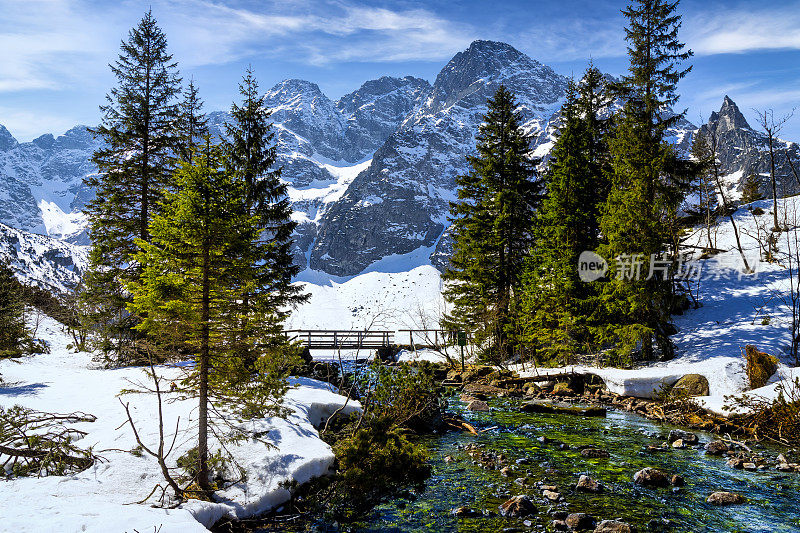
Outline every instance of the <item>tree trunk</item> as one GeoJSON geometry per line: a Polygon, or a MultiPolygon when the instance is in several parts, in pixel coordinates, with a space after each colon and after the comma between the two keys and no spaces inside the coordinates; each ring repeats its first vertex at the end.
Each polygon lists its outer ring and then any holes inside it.
{"type": "Polygon", "coordinates": [[[199,406],[198,410],[199,422],[198,445],[198,477],[197,482],[201,489],[210,492],[211,488],[209,481],[208,462],[208,443],[207,439],[208,425],[208,380],[210,352],[209,347],[209,341],[210,333],[209,329],[210,285],[209,279],[210,275],[210,244],[207,239],[203,245],[202,286],[202,304],[201,319],[202,323],[199,377],[199,406]]]}
{"type": "Polygon", "coordinates": [[[774,224],[773,231],[779,231],[777,196],[774,153],[773,142],[773,135],[772,131],[768,131],[768,139],[770,156],[771,172],[771,182],[773,197],[773,212],[774,224]]]}

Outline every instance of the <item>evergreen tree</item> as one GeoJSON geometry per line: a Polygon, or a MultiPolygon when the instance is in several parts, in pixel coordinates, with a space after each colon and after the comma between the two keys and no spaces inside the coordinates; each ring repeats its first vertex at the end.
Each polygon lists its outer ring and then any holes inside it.
{"type": "Polygon", "coordinates": [[[760,191],[760,186],[757,174],[749,174],[745,180],[742,190],[741,203],[745,204],[754,202],[764,198],[760,191]]]}
{"type": "Polygon", "coordinates": [[[103,340],[99,346],[107,353],[116,353],[121,363],[132,355],[130,351],[133,321],[124,308],[129,299],[122,289],[127,282],[137,280],[139,269],[131,259],[136,252],[135,239],[150,240],[149,224],[174,167],[175,125],[178,109],[175,100],[181,89],[175,61],[167,51],[167,39],[149,11],[122,43],[120,56],[111,68],[119,83],[107,94],[107,104],[100,108],[103,114],[102,124],[92,132],[103,141],[103,146],[96,151],[92,159],[99,169],[98,174],[87,177],[85,183],[95,191],[95,197],[86,207],[93,245],[90,255],[90,269],[86,276],[84,298],[92,310],[90,321],[103,340]]]}
{"type": "MultiPolygon", "coordinates": [[[[245,208],[248,215],[256,217],[266,255],[255,259],[264,261],[266,267],[260,270],[261,278],[256,286],[257,293],[244,293],[245,306],[252,299],[266,300],[273,311],[274,330],[278,332],[291,307],[306,300],[307,296],[301,294],[300,287],[291,283],[293,277],[299,273],[300,266],[293,264],[292,250],[292,234],[297,224],[290,218],[292,211],[285,184],[280,181],[280,168],[274,169],[277,153],[269,112],[264,105],[263,96],[258,95],[258,84],[250,67],[238,88],[242,97],[242,104],[234,104],[231,110],[232,122],[226,125],[227,139],[224,145],[226,169],[244,184],[245,208]]],[[[249,328],[249,320],[245,316],[240,328],[249,328]]]]}
{"type": "Polygon", "coordinates": [[[716,155],[712,149],[710,141],[702,130],[698,130],[693,140],[692,149],[692,156],[699,166],[698,176],[693,188],[697,196],[696,202],[689,206],[687,211],[701,218],[706,229],[706,249],[711,250],[716,248],[715,241],[712,237],[712,226],[715,219],[715,213],[718,207],[715,179],[715,161],[716,155]]]}
{"type": "Polygon", "coordinates": [[[183,93],[183,99],[180,104],[180,112],[177,123],[177,133],[178,147],[176,151],[181,160],[190,161],[209,133],[207,116],[201,111],[204,105],[192,78],[183,93]]]}
{"type": "Polygon", "coordinates": [[[5,261],[0,261],[0,359],[20,356],[29,350],[31,342],[30,334],[26,327],[25,320],[25,307],[22,292],[22,287],[5,261]]]}
{"type": "Polygon", "coordinates": [[[530,258],[526,266],[525,293],[526,340],[531,347],[538,349],[540,358],[558,358],[563,363],[570,362],[571,355],[588,352],[592,344],[591,325],[597,318],[597,285],[579,280],[578,262],[582,252],[596,250],[600,241],[599,221],[601,208],[609,192],[606,138],[609,120],[600,116],[610,104],[600,71],[590,65],[579,85],[570,82],[560,118],[561,123],[544,178],[547,192],[536,217],[536,237],[530,258]]]}
{"type": "Polygon", "coordinates": [[[466,158],[472,168],[470,173],[457,178],[459,202],[451,203],[452,232],[454,240],[454,253],[448,269],[443,275],[446,285],[443,296],[454,308],[445,318],[445,327],[473,332],[473,340],[480,346],[486,346],[485,356],[499,362],[512,357],[519,344],[520,326],[519,303],[523,266],[532,241],[532,221],[540,196],[540,184],[535,179],[535,162],[531,155],[530,138],[522,129],[522,117],[512,94],[502,85],[488,103],[488,110],[477,136],[477,155],[466,158]]]}
{"type": "Polygon", "coordinates": [[[601,254],[610,260],[616,276],[605,288],[604,297],[609,315],[616,321],[607,328],[608,339],[618,345],[618,353],[627,356],[639,345],[643,359],[653,358],[653,337],[662,351],[662,357],[669,358],[673,353],[668,322],[672,306],[672,270],[655,261],[674,261],[675,257],[667,259],[662,254],[675,251],[679,233],[677,208],[687,188],[692,168],[680,160],[665,139],[665,131],[683,115],[669,111],[678,99],[676,85],[692,68],[680,69],[679,64],[692,55],[677,38],[682,18],[675,13],[678,3],[661,0],[633,0],[623,13],[628,20],[626,37],[631,64],[618,89],[626,100],[609,142],[612,165],[612,187],[601,218],[601,230],[606,240],[601,254]]]}
{"type": "Polygon", "coordinates": [[[283,373],[292,361],[283,336],[275,333],[274,326],[283,311],[273,308],[273,301],[263,283],[271,266],[263,260],[271,254],[271,244],[261,238],[260,219],[246,210],[247,184],[224,168],[219,152],[209,144],[204,151],[183,164],[175,176],[176,192],[168,192],[150,226],[152,242],[140,239],[136,242],[141,249],[135,260],[142,266],[141,280],[127,285],[134,298],[127,308],[142,319],[137,327],[159,346],[183,345],[196,360],[194,370],[183,384],[196,393],[199,401],[197,484],[205,491],[211,491],[208,466],[210,415],[222,405],[249,418],[283,413],[279,403],[287,387],[283,373]],[[240,328],[244,318],[248,318],[248,328],[240,328]],[[243,301],[245,294],[250,298],[246,306],[243,301]]]}

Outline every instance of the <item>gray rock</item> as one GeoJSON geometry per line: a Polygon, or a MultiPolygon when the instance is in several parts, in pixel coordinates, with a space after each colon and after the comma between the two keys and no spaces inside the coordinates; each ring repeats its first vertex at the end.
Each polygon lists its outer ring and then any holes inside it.
{"type": "Polygon", "coordinates": [[[586,475],[581,475],[576,485],[576,489],[579,491],[593,493],[599,493],[603,491],[602,485],[597,481],[586,475]]]}
{"type": "Polygon", "coordinates": [[[489,405],[485,402],[481,400],[473,400],[468,404],[466,408],[471,411],[484,412],[488,412],[490,409],[489,405]]]}
{"type": "Polygon", "coordinates": [[[633,479],[634,483],[644,486],[653,487],[666,487],[670,485],[671,478],[665,471],[653,468],[647,467],[635,473],[633,479]]]}
{"type": "Polygon", "coordinates": [[[709,383],[706,377],[699,374],[688,374],[679,379],[672,388],[672,391],[690,397],[705,396],[709,395],[709,383]]]}
{"type": "Polygon", "coordinates": [[[745,503],[748,500],[739,494],[725,491],[720,491],[710,494],[706,501],[714,505],[723,506],[741,504],[745,503]]]}
{"type": "Polygon", "coordinates": [[[592,516],[585,513],[571,513],[566,517],[565,522],[570,529],[576,531],[594,529],[598,521],[592,516]]]}
{"type": "Polygon", "coordinates": [[[596,448],[587,448],[582,450],[581,451],[581,456],[588,458],[609,458],[610,456],[609,452],[605,450],[596,448]]]}
{"type": "Polygon", "coordinates": [[[613,520],[602,520],[597,526],[594,531],[594,533],[635,533],[635,528],[624,522],[613,520]]]}
{"type": "Polygon", "coordinates": [[[680,430],[671,430],[669,434],[668,441],[671,444],[680,439],[684,444],[689,445],[693,445],[698,444],[699,440],[698,436],[692,433],[680,430]]]}
{"type": "Polygon", "coordinates": [[[706,444],[705,447],[706,453],[709,455],[713,455],[717,456],[725,454],[729,449],[728,445],[722,441],[716,440],[718,441],[712,441],[706,444]]]}
{"type": "Polygon", "coordinates": [[[535,506],[528,496],[524,495],[519,495],[511,498],[499,506],[499,513],[504,517],[516,518],[525,517],[534,514],[537,510],[535,506]]]}

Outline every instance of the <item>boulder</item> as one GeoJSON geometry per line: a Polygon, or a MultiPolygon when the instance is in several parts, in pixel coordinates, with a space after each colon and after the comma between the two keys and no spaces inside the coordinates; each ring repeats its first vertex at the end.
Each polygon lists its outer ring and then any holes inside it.
{"type": "Polygon", "coordinates": [[[481,400],[473,400],[467,405],[467,409],[471,411],[483,412],[487,412],[490,410],[489,405],[485,402],[481,400]]]}
{"type": "Polygon", "coordinates": [[[778,359],[766,353],[758,351],[756,347],[752,345],[745,346],[746,372],[751,390],[765,386],[768,382],[769,378],[777,371],[778,365],[778,359]]]}
{"type": "Polygon", "coordinates": [[[553,502],[557,502],[560,498],[562,496],[557,492],[550,490],[543,490],[542,495],[544,497],[548,500],[553,502]]]}
{"type": "Polygon", "coordinates": [[[717,440],[718,441],[711,441],[705,445],[706,454],[711,455],[717,456],[725,454],[729,449],[728,445],[725,442],[717,440]]]}
{"type": "Polygon", "coordinates": [[[683,396],[692,397],[703,396],[707,396],[710,394],[709,383],[705,376],[698,374],[688,374],[679,379],[672,388],[672,392],[681,394],[683,396]]]}
{"type": "Polygon", "coordinates": [[[587,448],[582,450],[581,451],[581,456],[588,458],[609,458],[610,456],[609,452],[605,450],[596,448],[587,448]]]}
{"type": "Polygon", "coordinates": [[[556,519],[556,520],[551,521],[550,525],[552,530],[557,531],[568,531],[568,526],[564,520],[560,520],[556,519]]]}
{"type": "Polygon", "coordinates": [[[579,491],[593,493],[598,493],[603,491],[602,485],[597,481],[593,479],[586,475],[581,475],[577,484],[576,485],[576,489],[579,491]]]}
{"type": "Polygon", "coordinates": [[[481,513],[469,507],[461,506],[451,510],[451,515],[458,517],[472,517],[481,516],[481,513]]]}
{"type": "Polygon", "coordinates": [[[721,506],[741,504],[745,503],[747,500],[739,494],[725,491],[719,491],[711,494],[706,501],[711,504],[721,506]]]}
{"type": "Polygon", "coordinates": [[[668,442],[671,444],[678,440],[683,441],[683,444],[690,445],[694,445],[699,443],[699,439],[698,436],[692,433],[680,430],[673,430],[669,432],[668,442]]]}
{"type": "Polygon", "coordinates": [[[572,530],[577,531],[594,529],[597,524],[597,520],[592,516],[585,513],[572,513],[567,516],[565,520],[568,527],[572,530]]]}
{"type": "Polygon", "coordinates": [[[593,533],[632,533],[636,530],[631,526],[624,522],[613,520],[602,520],[595,529],[593,533]]]}
{"type": "Polygon", "coordinates": [[[519,495],[511,498],[499,506],[499,513],[504,517],[516,518],[523,517],[536,513],[537,509],[531,500],[525,495],[519,495]]]}
{"type": "Polygon", "coordinates": [[[681,487],[685,486],[685,481],[684,477],[676,474],[672,476],[671,480],[671,484],[676,487],[681,487]]]}
{"type": "Polygon", "coordinates": [[[644,486],[653,487],[666,487],[670,485],[671,478],[665,471],[653,468],[647,467],[635,473],[633,479],[634,483],[644,486]]]}
{"type": "Polygon", "coordinates": [[[571,396],[576,393],[570,388],[568,383],[557,383],[553,390],[553,394],[563,396],[571,396]]]}

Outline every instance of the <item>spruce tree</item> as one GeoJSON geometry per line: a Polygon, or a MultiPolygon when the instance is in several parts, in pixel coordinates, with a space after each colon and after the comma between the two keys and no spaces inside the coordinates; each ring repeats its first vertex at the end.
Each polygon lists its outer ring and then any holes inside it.
{"type": "MultiPolygon", "coordinates": [[[[273,329],[276,335],[280,333],[282,324],[292,307],[306,300],[307,296],[301,294],[301,287],[292,284],[292,278],[300,272],[300,266],[293,264],[292,248],[292,234],[297,224],[290,218],[292,211],[285,184],[280,180],[280,168],[275,168],[277,152],[269,111],[264,105],[263,98],[258,92],[258,84],[251,68],[247,69],[239,88],[242,99],[241,104],[233,104],[231,111],[232,121],[226,125],[227,138],[223,146],[226,166],[229,172],[244,184],[245,208],[248,215],[256,217],[266,255],[254,259],[265,262],[260,271],[260,279],[254,294],[244,293],[245,306],[253,299],[263,301],[272,309],[273,329]]],[[[244,330],[251,326],[249,319],[245,316],[240,326],[244,330]]]]}
{"type": "Polygon", "coordinates": [[[201,111],[204,104],[199,95],[198,90],[192,78],[183,92],[183,98],[180,104],[177,125],[177,134],[178,146],[176,151],[181,161],[191,161],[191,158],[203,144],[205,138],[209,133],[207,116],[201,111]]]}
{"type": "Polygon", "coordinates": [[[527,343],[537,351],[540,359],[557,359],[563,363],[570,362],[574,354],[585,353],[592,348],[591,326],[597,319],[597,285],[579,280],[578,262],[582,252],[596,250],[600,241],[599,221],[601,208],[609,192],[608,173],[608,153],[606,142],[609,119],[602,116],[610,103],[601,72],[590,65],[579,85],[570,82],[561,112],[559,129],[544,178],[547,194],[537,214],[534,245],[526,269],[524,299],[527,343]]]}
{"type": "Polygon", "coordinates": [[[715,219],[715,213],[718,207],[715,179],[715,161],[716,155],[712,149],[710,141],[702,130],[698,130],[695,135],[692,146],[692,157],[698,163],[699,171],[693,190],[697,199],[693,204],[688,206],[687,211],[701,219],[706,228],[706,247],[709,252],[716,248],[715,239],[712,239],[712,226],[715,219]]]}
{"type": "Polygon", "coordinates": [[[758,176],[755,174],[749,174],[745,180],[742,188],[741,203],[745,204],[754,202],[764,198],[760,191],[760,186],[758,176]]]}
{"type": "Polygon", "coordinates": [[[210,426],[214,420],[212,414],[222,408],[245,417],[260,417],[283,413],[279,403],[287,387],[283,373],[293,361],[282,335],[275,335],[274,326],[282,311],[272,307],[273,302],[263,284],[270,266],[264,261],[270,254],[270,244],[261,238],[260,218],[246,210],[247,183],[225,169],[219,151],[208,144],[202,153],[194,156],[191,163],[183,163],[175,178],[175,192],[168,192],[150,226],[152,241],[137,240],[141,250],[135,259],[142,267],[141,280],[127,285],[134,298],[127,308],[142,320],[136,327],[159,346],[181,345],[195,358],[196,366],[182,385],[197,394],[199,403],[197,484],[206,492],[211,490],[208,466],[210,426]],[[249,324],[245,330],[240,327],[246,317],[249,324]],[[244,304],[245,294],[250,302],[244,304]]]}
{"type": "Polygon", "coordinates": [[[131,259],[136,252],[135,239],[150,240],[149,223],[168,183],[174,166],[175,124],[178,113],[176,98],[181,90],[176,64],[167,50],[167,39],[149,11],[121,44],[121,52],[116,62],[110,66],[118,84],[107,94],[107,104],[100,108],[103,114],[102,124],[91,132],[103,141],[103,146],[94,153],[92,160],[98,167],[98,173],[86,178],[85,183],[95,191],[95,197],[86,207],[93,246],[90,255],[90,269],[86,276],[84,298],[92,310],[90,318],[94,330],[99,333],[102,340],[99,347],[108,354],[117,354],[119,363],[131,356],[132,318],[124,309],[129,297],[122,291],[125,284],[138,278],[139,269],[131,259]]]}
{"type": "Polygon", "coordinates": [[[467,157],[472,172],[457,178],[459,202],[450,203],[454,252],[443,278],[446,283],[444,297],[453,307],[444,321],[446,327],[471,332],[477,345],[486,347],[485,356],[499,363],[513,356],[519,345],[520,328],[519,305],[523,266],[532,242],[532,221],[540,196],[540,185],[536,179],[535,162],[531,154],[531,139],[522,129],[523,119],[511,92],[502,85],[488,103],[488,110],[477,136],[477,155],[467,157]]]}
{"type": "Polygon", "coordinates": [[[612,165],[612,188],[602,214],[601,229],[606,241],[601,254],[608,259],[617,276],[605,286],[604,297],[609,313],[616,321],[607,328],[608,340],[616,343],[620,354],[627,358],[638,345],[642,358],[652,359],[654,337],[662,352],[662,357],[669,358],[673,353],[668,324],[673,300],[672,269],[662,270],[663,264],[653,261],[676,261],[662,256],[668,252],[674,253],[677,235],[677,208],[685,192],[692,169],[679,159],[672,147],[665,140],[665,131],[683,115],[670,112],[670,108],[678,102],[677,84],[692,68],[681,69],[680,64],[692,55],[677,38],[682,18],[675,13],[678,3],[661,0],[633,0],[623,13],[628,20],[626,31],[630,61],[629,73],[617,88],[626,100],[609,141],[612,165]]]}
{"type": "Polygon", "coordinates": [[[22,292],[22,287],[5,261],[0,261],[0,359],[21,356],[29,349],[31,339],[25,323],[25,307],[22,292]]]}

